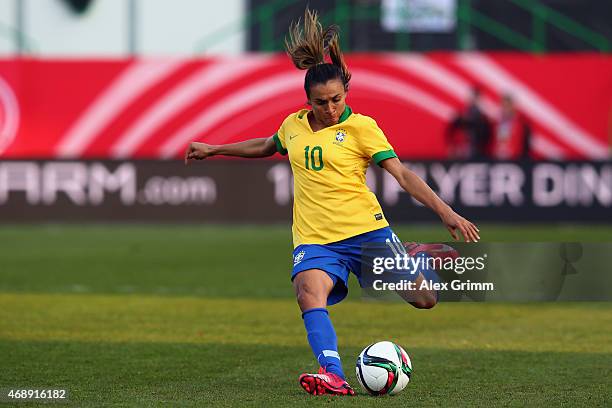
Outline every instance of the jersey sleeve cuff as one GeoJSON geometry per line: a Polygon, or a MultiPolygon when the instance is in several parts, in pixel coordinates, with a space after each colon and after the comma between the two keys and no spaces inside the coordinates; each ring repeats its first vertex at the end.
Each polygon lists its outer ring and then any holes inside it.
{"type": "Polygon", "coordinates": [[[393,158],[397,158],[398,157],[396,154],[393,150],[389,150],[385,151],[382,151],[377,153],[372,156],[373,161],[378,165],[381,166],[381,162],[387,159],[393,158]]]}
{"type": "Polygon", "coordinates": [[[277,152],[281,154],[281,155],[285,155],[287,154],[287,150],[284,148],[283,147],[277,133],[275,133],[273,137],[273,139],[276,145],[277,152]]]}

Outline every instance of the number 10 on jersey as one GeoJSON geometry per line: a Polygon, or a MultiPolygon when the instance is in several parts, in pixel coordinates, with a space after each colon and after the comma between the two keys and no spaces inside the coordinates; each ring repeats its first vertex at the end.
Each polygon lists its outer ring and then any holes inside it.
{"type": "Polygon", "coordinates": [[[324,166],[323,161],[322,152],[322,148],[319,146],[314,146],[311,150],[310,146],[306,146],[304,150],[305,152],[305,166],[307,170],[311,170],[318,171],[322,170],[324,166]]]}

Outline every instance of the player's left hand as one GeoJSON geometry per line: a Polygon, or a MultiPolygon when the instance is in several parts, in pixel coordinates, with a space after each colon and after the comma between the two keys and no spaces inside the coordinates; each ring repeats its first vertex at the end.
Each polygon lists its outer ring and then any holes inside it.
{"type": "Polygon", "coordinates": [[[460,239],[457,232],[458,229],[466,242],[476,242],[480,241],[479,230],[474,224],[458,214],[451,209],[448,210],[448,211],[440,215],[442,221],[452,236],[456,240],[460,239]]]}

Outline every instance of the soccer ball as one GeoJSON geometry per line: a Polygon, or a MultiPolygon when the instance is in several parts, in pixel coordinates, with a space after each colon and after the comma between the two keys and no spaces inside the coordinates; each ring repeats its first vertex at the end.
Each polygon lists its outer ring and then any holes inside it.
{"type": "Polygon", "coordinates": [[[390,341],[382,341],[367,346],[360,354],[357,359],[356,368],[356,374],[359,382],[362,388],[371,395],[382,395],[386,394],[393,395],[398,393],[406,387],[410,380],[412,369],[411,361],[408,355],[402,347],[390,341]]]}

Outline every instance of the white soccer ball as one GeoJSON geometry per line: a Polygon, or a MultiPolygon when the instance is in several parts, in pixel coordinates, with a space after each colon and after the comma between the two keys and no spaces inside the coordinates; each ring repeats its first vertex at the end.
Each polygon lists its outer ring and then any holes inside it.
{"type": "Polygon", "coordinates": [[[385,394],[394,395],[398,393],[406,387],[410,380],[412,369],[411,361],[407,353],[401,346],[389,341],[382,341],[367,346],[360,354],[357,359],[356,368],[356,374],[361,387],[367,392],[372,395],[383,395],[385,394]]]}

